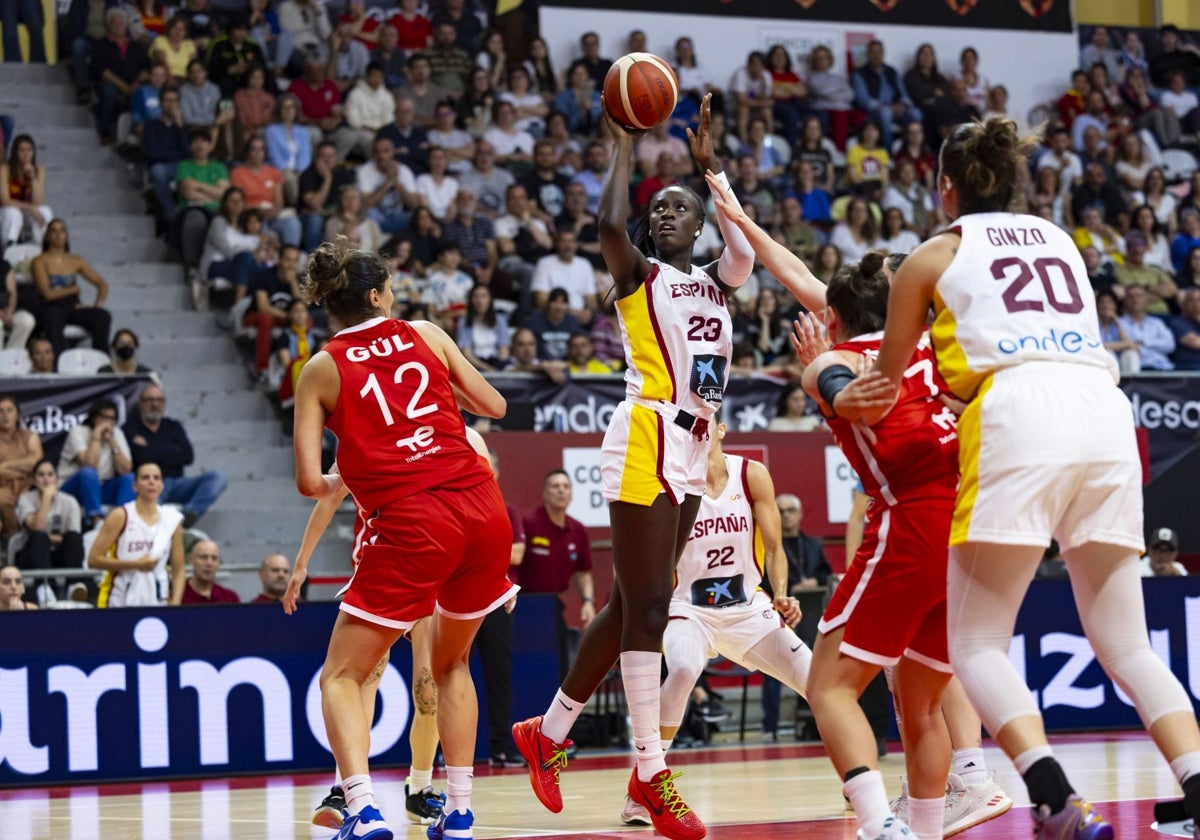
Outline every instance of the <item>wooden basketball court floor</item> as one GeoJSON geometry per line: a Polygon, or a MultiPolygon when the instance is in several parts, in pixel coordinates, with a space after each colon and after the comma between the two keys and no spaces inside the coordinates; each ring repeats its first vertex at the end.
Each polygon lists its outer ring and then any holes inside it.
{"type": "MultiPolygon", "coordinates": [[[[309,825],[310,810],[328,790],[329,778],[311,774],[0,791],[0,839],[121,840],[196,840],[330,838],[334,833],[309,825]]],[[[770,744],[673,751],[671,767],[684,772],[678,783],[686,799],[706,821],[712,840],[854,840],[856,827],[852,814],[844,810],[840,786],[820,746],[770,744]]],[[[575,759],[563,776],[565,811],[557,815],[545,811],[530,792],[525,771],[477,768],[474,798],[475,838],[614,838],[651,840],[653,829],[624,827],[617,819],[632,764],[629,754],[589,755],[585,753],[575,759]]],[[[1062,736],[1054,739],[1056,750],[1074,784],[1115,824],[1117,838],[1163,838],[1151,826],[1153,801],[1178,797],[1177,784],[1147,737],[1141,732],[1062,736]]],[[[987,747],[987,760],[1017,805],[1009,814],[961,835],[972,840],[1005,840],[1030,837],[1031,828],[1025,791],[1013,769],[996,748],[987,747]]],[[[403,803],[403,771],[376,772],[376,796],[398,839],[424,840],[424,829],[405,822],[403,803]]],[[[881,764],[891,795],[897,791],[905,768],[897,743],[881,764]]]]}

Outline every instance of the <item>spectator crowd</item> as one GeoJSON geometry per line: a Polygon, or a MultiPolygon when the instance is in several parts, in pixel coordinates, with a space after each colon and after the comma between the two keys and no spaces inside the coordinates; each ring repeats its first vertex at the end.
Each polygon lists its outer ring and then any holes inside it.
{"type": "MultiPolygon", "coordinates": [[[[630,200],[639,217],[656,190],[673,182],[704,186],[685,139],[705,94],[713,94],[712,140],[746,212],[826,281],[840,265],[876,248],[906,254],[946,224],[935,183],[937,146],[955,124],[994,114],[1008,115],[1043,141],[1028,163],[1027,208],[1072,233],[1096,292],[1102,339],[1127,374],[1147,370],[1200,370],[1200,50],[1168,24],[1151,39],[1094,27],[1060,96],[1027,114],[1010,114],[1001,61],[967,46],[947,61],[927,42],[910,57],[893,55],[876,39],[848,58],[821,45],[802,57],[781,44],[750,52],[729,79],[715,79],[686,33],[670,44],[649,43],[641,30],[611,45],[586,31],[569,66],[554,67],[545,40],[507,38],[474,0],[403,0],[385,9],[312,0],[188,1],[180,5],[74,0],[65,19],[71,77],[80,101],[91,107],[101,144],[115,145],[140,171],[158,232],[176,251],[196,311],[210,311],[242,346],[249,374],[287,410],[299,371],[332,329],[324,313],[299,301],[305,252],[338,235],[388,258],[397,317],[430,319],[449,331],[478,370],[542,373],[552,378],[619,373],[624,363],[610,279],[601,256],[595,213],[612,146],[600,116],[600,90],[613,54],[649,48],[672,61],[682,94],[672,117],[639,138],[630,200]]],[[[197,458],[182,424],[165,415],[166,393],[158,384],[146,386],[123,426],[101,400],[71,434],[57,464],[42,462],[40,446],[4,424],[10,398],[0,398],[0,524],[4,537],[41,522],[22,549],[33,568],[82,563],[83,547],[48,524],[54,520],[88,530],[109,508],[134,501],[136,470],[151,461],[161,469],[161,503],[180,506],[184,528],[194,525],[227,485],[220,472],[184,473],[197,458]]],[[[147,375],[133,331],[113,328],[108,281],[71,247],[68,226],[46,202],[46,168],[37,161],[36,126],[18,135],[1,119],[6,151],[0,175],[0,324],[8,348],[28,348],[30,372],[49,374],[79,340],[110,357],[103,372],[147,375]]],[[[800,369],[788,335],[800,308],[768,271],[760,266],[731,299],[735,374],[766,372],[794,382],[800,369]]],[[[801,390],[784,392],[772,429],[811,429],[821,424],[801,390]]],[[[212,576],[213,545],[184,588],[203,600],[221,596],[212,576]]],[[[717,224],[707,224],[697,244],[698,262],[718,258],[722,247],[717,224]]]]}

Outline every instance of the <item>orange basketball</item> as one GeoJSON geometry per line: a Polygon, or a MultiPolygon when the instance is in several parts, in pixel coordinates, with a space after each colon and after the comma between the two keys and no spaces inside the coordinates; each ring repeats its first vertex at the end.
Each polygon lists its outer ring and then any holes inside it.
{"type": "Polygon", "coordinates": [[[678,83],[674,71],[666,61],[654,54],[634,52],[617,59],[607,73],[603,87],[604,104],[609,113],[618,123],[629,128],[643,130],[651,128],[667,119],[675,108],[678,95],[678,83]]]}

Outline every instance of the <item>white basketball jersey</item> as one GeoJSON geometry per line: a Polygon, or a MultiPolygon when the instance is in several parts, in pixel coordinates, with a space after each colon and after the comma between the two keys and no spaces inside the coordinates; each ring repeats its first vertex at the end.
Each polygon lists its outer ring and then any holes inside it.
{"type": "Polygon", "coordinates": [[[135,501],[124,504],[125,524],[116,542],[116,560],[136,560],[148,555],[157,559],[157,564],[153,570],[112,573],[111,590],[108,595],[108,606],[147,606],[166,602],[170,593],[167,567],[174,534],[183,517],[177,509],[160,506],[158,520],[152,524],[146,522],[138,515],[135,501]]]}
{"type": "Polygon", "coordinates": [[[759,588],[762,580],[763,544],[753,514],[753,502],[749,490],[747,474],[748,463],[742,457],[725,454],[728,480],[718,497],[713,498],[706,493],[702,496],[695,524],[676,569],[676,586],[673,596],[698,606],[717,608],[747,602],[759,588]]]}
{"type": "Polygon", "coordinates": [[[702,269],[693,265],[690,275],[660,261],[651,259],[652,269],[648,277],[634,293],[616,302],[627,364],[626,381],[628,394],[650,400],[665,401],[705,419],[711,418],[722,402],[732,350],[732,326],[724,294],[715,281],[702,269]]]}
{"type": "Polygon", "coordinates": [[[1094,296],[1080,252],[1068,234],[1049,221],[1030,215],[1006,213],[982,213],[962,216],[953,223],[962,236],[958,251],[936,285],[934,297],[935,319],[930,334],[940,372],[952,392],[964,399],[973,398],[982,382],[996,370],[1034,361],[1068,362],[1104,368],[1118,381],[1117,363],[1104,348],[1099,332],[1094,296]]]}

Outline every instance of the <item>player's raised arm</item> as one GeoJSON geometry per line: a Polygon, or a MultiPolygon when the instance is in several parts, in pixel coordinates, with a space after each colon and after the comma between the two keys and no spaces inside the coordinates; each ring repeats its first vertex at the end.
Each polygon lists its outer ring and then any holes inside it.
{"type": "Polygon", "coordinates": [[[614,139],[612,159],[600,195],[597,218],[602,254],[616,286],[618,297],[625,297],[634,291],[650,271],[650,262],[634,245],[629,236],[627,226],[630,213],[629,186],[632,175],[632,155],[636,139],[643,133],[628,129],[616,122],[602,105],[603,118],[614,139]]]}
{"type": "MultiPolygon", "coordinates": [[[[715,271],[722,284],[730,288],[743,286],[753,270],[754,260],[754,251],[741,230],[727,218],[721,206],[717,204],[716,211],[717,221],[725,246],[715,268],[706,267],[710,274],[715,271]]],[[[697,131],[687,128],[687,136],[692,153],[697,162],[706,172],[706,179],[710,174],[728,189],[728,180],[724,173],[720,158],[716,154],[711,141],[711,93],[706,93],[702,100],[697,131]]],[[[740,204],[730,191],[727,198],[741,211],[740,204]]]]}

